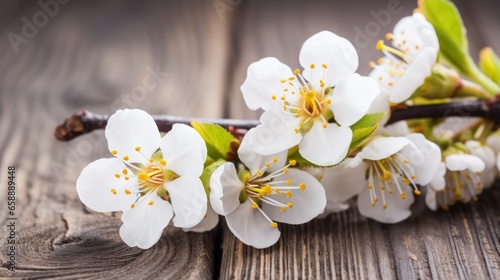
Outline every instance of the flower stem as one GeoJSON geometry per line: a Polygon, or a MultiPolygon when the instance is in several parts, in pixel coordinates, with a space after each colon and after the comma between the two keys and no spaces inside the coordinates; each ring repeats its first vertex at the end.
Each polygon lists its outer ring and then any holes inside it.
{"type": "MultiPolygon", "coordinates": [[[[453,116],[466,117],[481,117],[492,120],[494,122],[500,122],[500,99],[492,101],[470,101],[454,102],[442,104],[422,105],[411,106],[404,108],[399,108],[393,111],[387,124],[394,123],[403,120],[425,118],[444,118],[453,116]]],[[[97,114],[85,110],[74,114],[64,121],[61,125],[57,126],[54,134],[57,139],[63,141],[69,141],[81,135],[92,132],[93,130],[105,128],[109,116],[97,114]]],[[[157,115],[153,117],[158,127],[161,132],[169,132],[174,124],[179,123],[190,125],[191,121],[202,122],[207,122],[217,124],[227,129],[233,134],[241,136],[248,130],[258,125],[259,121],[255,120],[219,119],[203,119],[189,118],[167,115],[157,115]]]]}

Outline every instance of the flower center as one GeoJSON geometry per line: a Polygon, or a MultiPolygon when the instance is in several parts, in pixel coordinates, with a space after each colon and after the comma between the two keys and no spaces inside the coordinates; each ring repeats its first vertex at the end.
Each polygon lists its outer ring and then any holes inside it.
{"type": "Polygon", "coordinates": [[[476,173],[466,170],[464,171],[447,171],[445,177],[446,185],[444,189],[436,193],[436,199],[437,203],[441,208],[445,210],[449,210],[448,206],[454,205],[458,201],[465,203],[471,199],[476,202],[478,199],[477,195],[481,193],[483,189],[482,181],[480,177],[481,173],[479,172],[476,173]]]}
{"type": "MultiPolygon", "coordinates": [[[[129,163],[130,157],[127,155],[120,156],[123,161],[130,169],[124,168],[121,173],[114,174],[114,177],[119,180],[123,179],[128,182],[119,185],[122,187],[113,187],[109,190],[115,195],[120,191],[122,191],[127,195],[135,194],[137,197],[136,201],[130,207],[134,208],[136,204],[146,200],[151,207],[154,203],[150,195],[156,195],[165,200],[169,199],[168,193],[164,187],[165,183],[173,180],[179,177],[176,173],[165,168],[167,162],[161,157],[159,153],[154,154],[149,160],[141,152],[141,146],[136,146],[135,151],[145,159],[147,159],[148,165],[129,163]],[[128,172],[131,168],[134,172],[128,172]]],[[[118,157],[118,151],[114,150],[113,149],[112,154],[118,157]]]]}
{"type": "Polygon", "coordinates": [[[388,206],[386,198],[386,195],[392,195],[396,189],[402,199],[406,199],[406,194],[402,189],[400,183],[401,182],[408,186],[414,187],[414,192],[417,196],[421,194],[414,180],[416,176],[413,170],[409,164],[409,160],[399,153],[397,153],[385,159],[374,161],[370,161],[368,172],[368,184],[367,186],[370,192],[371,206],[374,208],[378,201],[380,196],[382,200],[382,208],[386,210],[388,206]]]}
{"type": "Polygon", "coordinates": [[[323,122],[323,127],[326,128],[328,123],[324,116],[328,112],[328,108],[331,103],[329,96],[332,92],[330,88],[325,88],[325,83],[323,82],[323,78],[325,71],[329,66],[322,64],[322,71],[320,77],[316,77],[318,72],[314,64],[310,64],[311,76],[311,80],[319,82],[316,84],[307,82],[300,73],[299,69],[294,70],[294,75],[286,79],[282,79],[280,82],[284,85],[283,92],[279,101],[276,95],[271,96],[273,100],[283,102],[283,111],[288,114],[300,119],[301,121],[298,127],[294,128],[294,130],[298,134],[305,124],[309,124],[309,122],[319,119],[323,122]]]}
{"type": "Polygon", "coordinates": [[[252,203],[252,208],[260,211],[265,218],[270,222],[271,226],[276,228],[278,224],[270,219],[261,208],[263,203],[280,208],[281,212],[285,212],[288,209],[293,207],[293,204],[289,202],[282,202],[272,196],[280,195],[284,196],[288,199],[292,197],[292,190],[304,190],[307,186],[303,183],[296,184],[289,178],[277,180],[274,179],[289,172],[288,167],[296,165],[296,161],[294,160],[289,161],[289,164],[278,170],[271,173],[266,173],[266,171],[272,164],[277,162],[277,158],[273,158],[271,162],[267,163],[254,174],[246,173],[245,176],[245,186],[242,192],[242,196],[246,199],[250,199],[252,203]]]}

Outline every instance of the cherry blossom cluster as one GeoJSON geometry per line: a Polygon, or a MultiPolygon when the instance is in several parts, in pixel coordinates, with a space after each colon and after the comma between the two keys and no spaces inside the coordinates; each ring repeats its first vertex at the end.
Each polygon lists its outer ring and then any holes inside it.
{"type": "Polygon", "coordinates": [[[368,64],[373,68],[368,77],[357,74],[358,55],[351,42],[329,31],[322,31],[305,40],[299,55],[300,68],[293,69],[271,56],[250,64],[241,92],[248,109],[262,111],[259,125],[247,131],[241,139],[236,137],[221,151],[217,141],[221,128],[177,124],[162,137],[152,117],[142,110],[132,109],[118,110],[108,121],[105,132],[111,157],[90,163],[82,172],[76,183],[79,197],[86,206],[98,212],[122,211],[119,235],[128,246],[148,249],[159,240],[168,224],[189,231],[203,232],[214,228],[223,215],[231,232],[245,244],[258,248],[266,248],[276,243],[280,236],[280,223],[296,225],[356,206],[362,216],[384,223],[398,223],[411,216],[411,207],[417,197],[422,196],[430,210],[447,209],[458,202],[477,201],[480,193],[494,183],[500,164],[500,132],[495,131],[495,124],[485,119],[470,120],[465,128],[455,131],[441,129],[444,120],[427,120],[403,121],[387,126],[391,110],[396,107],[451,102],[464,96],[483,100],[497,93],[463,78],[453,65],[440,62],[440,41],[433,26],[422,13],[417,12],[398,21],[392,32],[375,44],[382,57],[368,64]]]}

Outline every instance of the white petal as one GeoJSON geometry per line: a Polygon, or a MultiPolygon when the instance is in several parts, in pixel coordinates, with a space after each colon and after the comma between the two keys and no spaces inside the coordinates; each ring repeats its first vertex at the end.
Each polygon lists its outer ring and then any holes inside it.
{"type": "Polygon", "coordinates": [[[407,145],[401,152],[408,160],[414,171],[416,176],[414,180],[416,183],[423,186],[429,184],[433,179],[436,172],[438,168],[441,163],[441,149],[436,144],[432,142],[427,140],[422,134],[418,133],[414,133],[406,136],[416,147],[419,151],[409,151],[407,148],[411,145],[407,145]]]}
{"type": "Polygon", "coordinates": [[[358,66],[358,56],[355,48],[348,40],[328,31],[322,31],[307,39],[302,46],[299,57],[300,64],[305,69],[303,74],[305,78],[313,84],[315,88],[319,88],[319,80],[322,79],[325,83],[326,87],[331,87],[337,84],[340,79],[355,72],[358,66]],[[311,71],[310,67],[311,63],[315,65],[315,69],[311,71]],[[322,67],[322,64],[326,64],[328,69],[324,70],[322,67]]]}
{"type": "Polygon", "coordinates": [[[494,167],[495,163],[495,154],[493,150],[489,147],[487,146],[483,146],[480,142],[476,141],[468,141],[464,144],[469,150],[471,154],[476,156],[483,160],[485,164],[485,170],[488,170],[494,167]]]}
{"type": "Polygon", "coordinates": [[[196,226],[189,228],[184,228],[182,229],[186,232],[191,232],[189,231],[196,232],[200,232],[198,233],[209,231],[215,228],[217,225],[219,221],[219,215],[214,211],[210,205],[207,207],[207,211],[206,214],[200,223],[199,222],[196,226]]]}
{"type": "Polygon", "coordinates": [[[271,227],[271,223],[264,217],[260,211],[252,208],[252,202],[248,200],[230,214],[226,216],[227,225],[233,234],[240,240],[247,245],[252,246],[258,249],[266,248],[271,246],[277,242],[280,236],[280,231],[276,228],[271,227]]]}
{"type": "Polygon", "coordinates": [[[436,211],[437,209],[437,202],[436,197],[437,193],[433,189],[429,189],[426,194],[425,199],[425,203],[430,210],[436,211]]]}
{"type": "Polygon", "coordinates": [[[192,175],[187,174],[176,179],[166,184],[165,187],[169,193],[171,202],[175,215],[173,219],[173,222],[176,227],[186,228],[193,227],[201,221],[205,215],[207,210],[207,197],[200,179],[192,175]]]}
{"type": "Polygon", "coordinates": [[[433,27],[425,18],[421,13],[415,13],[411,16],[402,18],[395,26],[393,32],[393,45],[398,48],[405,48],[408,55],[414,58],[423,48],[433,48],[436,53],[439,49],[439,42],[435,31],[433,27]]]}
{"type": "Polygon", "coordinates": [[[386,134],[386,135],[395,136],[405,136],[411,133],[408,125],[406,121],[398,121],[398,122],[388,125],[384,127],[379,124],[379,129],[376,131],[383,135],[386,134]]]}
{"type": "Polygon", "coordinates": [[[221,215],[227,215],[235,210],[240,204],[239,197],[244,186],[237,176],[237,172],[233,163],[227,162],[217,168],[212,174],[210,180],[210,201],[215,212],[221,215]]]}
{"type": "Polygon", "coordinates": [[[172,130],[161,139],[160,147],[167,164],[165,168],[173,171],[177,174],[181,176],[189,174],[199,177],[202,173],[207,155],[207,151],[206,144],[198,133],[192,128],[186,125],[180,124],[174,124],[172,130]]]}
{"type": "Polygon", "coordinates": [[[500,151],[500,135],[496,133],[487,137],[486,142],[489,147],[496,153],[499,153],[500,151]]]}
{"type": "Polygon", "coordinates": [[[500,171],[500,154],[497,154],[496,165],[498,170],[500,171]]]}
{"type": "MultiPolygon", "coordinates": [[[[389,97],[386,93],[382,92],[378,94],[372,102],[366,114],[373,113],[384,112],[386,113],[384,117],[382,119],[379,124],[379,128],[378,130],[384,129],[384,125],[386,124],[390,117],[391,113],[389,98],[389,97]]],[[[389,134],[392,136],[401,136],[399,135],[395,135],[389,134]]]]}
{"type": "Polygon", "coordinates": [[[398,152],[404,148],[409,142],[408,138],[402,137],[380,137],[382,138],[377,138],[372,141],[366,146],[362,149],[361,153],[362,159],[374,160],[378,160],[386,158],[398,152]]]}
{"type": "Polygon", "coordinates": [[[321,166],[325,166],[334,165],[340,162],[346,157],[352,138],[352,130],[348,127],[340,127],[332,123],[328,124],[326,128],[323,128],[321,121],[316,121],[310,131],[303,138],[299,145],[299,152],[303,157],[312,163],[321,166]]]}
{"type": "Polygon", "coordinates": [[[407,186],[400,180],[400,185],[402,189],[406,194],[406,199],[402,199],[397,191],[392,194],[385,193],[387,208],[383,210],[381,196],[379,196],[379,200],[374,207],[371,207],[371,203],[369,189],[365,188],[358,197],[357,203],[359,211],[362,215],[383,223],[397,223],[408,218],[411,214],[410,207],[414,200],[413,192],[411,188],[407,186]]]}
{"type": "Polygon", "coordinates": [[[444,162],[441,162],[438,167],[437,171],[434,176],[434,177],[429,185],[434,191],[439,191],[444,189],[446,184],[444,176],[445,176],[446,170],[446,164],[445,166],[444,162]]]}
{"type": "Polygon", "coordinates": [[[242,141],[238,149],[238,156],[242,163],[249,169],[251,174],[256,174],[258,170],[262,169],[266,163],[270,163],[270,167],[266,170],[271,173],[281,168],[286,165],[288,150],[285,150],[279,153],[265,156],[257,153],[253,150],[250,144],[252,138],[255,137],[256,130],[253,128],[247,132],[242,141]],[[272,160],[274,158],[278,159],[275,164],[272,160]]]}
{"type": "Polygon", "coordinates": [[[283,84],[279,81],[283,79],[287,79],[293,75],[292,70],[286,65],[282,63],[277,59],[273,57],[267,57],[251,64],[248,68],[247,77],[241,87],[241,89],[246,105],[252,110],[256,110],[260,108],[267,110],[274,106],[282,107],[281,103],[272,99],[272,96],[282,93],[284,88],[283,84]]]}
{"type": "Polygon", "coordinates": [[[147,112],[137,109],[126,109],[119,110],[109,118],[105,131],[105,136],[108,142],[108,147],[111,152],[116,151],[116,157],[123,159],[124,156],[128,156],[129,162],[146,164],[153,153],[157,151],[160,143],[160,133],[153,118],[147,112]],[[140,153],[136,151],[136,147],[141,147],[140,153]]]}
{"type": "Polygon", "coordinates": [[[454,171],[462,171],[468,169],[473,172],[479,172],[483,171],[485,167],[485,163],[478,157],[473,155],[463,154],[454,154],[446,157],[445,161],[447,169],[454,171]]]}
{"type": "Polygon", "coordinates": [[[351,168],[352,158],[348,158],[337,166],[325,169],[323,177],[321,181],[326,191],[326,195],[329,203],[333,202],[346,201],[355,195],[359,194],[367,185],[365,175],[367,168],[366,164],[362,163],[351,168]]]}
{"type": "Polygon", "coordinates": [[[137,196],[134,192],[139,188],[136,180],[134,184],[133,179],[126,181],[122,172],[125,168],[128,174],[133,174],[120,159],[113,158],[108,159],[100,159],[91,163],[83,169],[76,183],[76,188],[81,201],[90,208],[95,211],[101,212],[122,211],[130,208],[130,205],[136,200],[137,196]],[[125,195],[125,187],[127,187],[133,194],[125,195]],[[120,178],[116,178],[114,174],[120,174],[120,178]]]}
{"type": "Polygon", "coordinates": [[[147,201],[143,201],[139,203],[133,208],[124,212],[121,218],[123,224],[121,227],[119,232],[121,237],[126,244],[131,247],[135,247],[136,246],[142,249],[147,249],[153,246],[158,241],[162,234],[163,230],[168,224],[172,217],[172,208],[168,202],[163,200],[156,195],[151,195],[151,198],[147,201]],[[151,200],[153,203],[149,203],[151,200]]]}
{"type": "Polygon", "coordinates": [[[253,137],[249,137],[248,140],[251,147],[256,153],[264,155],[270,155],[279,153],[295,146],[299,143],[302,138],[301,134],[293,130],[299,127],[300,119],[277,111],[266,111],[261,116],[260,120],[261,124],[256,127],[253,137]]]}
{"type": "Polygon", "coordinates": [[[380,92],[380,89],[377,83],[372,79],[368,77],[363,77],[357,74],[352,74],[339,81],[333,91],[330,108],[333,111],[336,122],[343,126],[349,126],[355,123],[365,115],[370,107],[372,102],[380,92]]]}
{"type": "MultiPolygon", "coordinates": [[[[284,189],[281,194],[275,194],[267,195],[265,196],[283,204],[292,203],[293,207],[281,212],[281,207],[276,207],[264,202],[262,204],[263,211],[273,220],[280,222],[291,224],[303,224],[313,219],[324,211],[327,202],[324,188],[318,180],[306,172],[295,168],[290,168],[287,174],[283,174],[275,178],[274,181],[286,181],[289,179],[293,180],[291,186],[298,186],[303,183],[307,187],[303,190],[298,189],[290,190],[292,194],[291,198],[287,198],[284,189]]],[[[283,184],[283,188],[288,185],[283,184]]]]}
{"type": "Polygon", "coordinates": [[[422,50],[412,63],[410,64],[405,73],[401,78],[394,86],[390,95],[390,101],[394,103],[400,103],[411,97],[411,96],[420,86],[424,84],[425,78],[429,76],[431,73],[432,66],[435,64],[437,56],[436,50],[431,48],[427,48],[422,50]]]}

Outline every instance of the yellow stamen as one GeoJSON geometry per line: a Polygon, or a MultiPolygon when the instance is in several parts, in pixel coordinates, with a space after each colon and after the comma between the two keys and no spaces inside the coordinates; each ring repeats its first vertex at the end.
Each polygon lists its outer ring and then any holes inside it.
{"type": "Polygon", "coordinates": [[[286,183],[288,184],[286,185],[291,185],[292,184],[292,180],[290,179],[288,179],[286,183]]]}
{"type": "Polygon", "coordinates": [[[312,69],[316,68],[315,67],[315,64],[311,64],[310,67],[312,69]]]}
{"type": "Polygon", "coordinates": [[[277,228],[278,226],[279,225],[275,222],[271,223],[271,225],[272,228],[277,228]]]}
{"type": "Polygon", "coordinates": [[[272,99],[275,100],[276,100],[277,97],[274,95],[272,95],[272,99]]]}
{"type": "Polygon", "coordinates": [[[293,206],[293,204],[289,202],[289,203],[286,204],[288,208],[292,208],[293,206]]]}
{"type": "Polygon", "coordinates": [[[405,192],[401,192],[401,197],[402,199],[406,199],[406,193],[405,192]]]}
{"type": "Polygon", "coordinates": [[[273,163],[275,163],[279,160],[275,157],[273,157],[272,160],[273,163]]]}
{"type": "Polygon", "coordinates": [[[127,169],[123,169],[122,172],[124,175],[127,175],[128,173],[127,169]]]}
{"type": "Polygon", "coordinates": [[[288,169],[286,168],[284,168],[283,171],[284,174],[288,173],[288,169]]]}
{"type": "Polygon", "coordinates": [[[295,161],[297,160],[290,160],[289,163],[291,166],[295,166],[297,162],[295,161]]]}
{"type": "Polygon", "coordinates": [[[245,175],[245,179],[249,180],[248,179],[252,176],[251,175],[250,173],[246,173],[245,175]]]}
{"type": "Polygon", "coordinates": [[[165,160],[163,159],[161,159],[160,162],[161,165],[164,166],[167,164],[165,160]]]}
{"type": "Polygon", "coordinates": [[[142,173],[138,173],[138,179],[142,181],[146,181],[149,177],[149,174],[147,173],[140,172],[142,173]]]}
{"type": "Polygon", "coordinates": [[[322,66],[325,70],[326,69],[328,68],[326,64],[322,64],[322,66]]]}
{"type": "Polygon", "coordinates": [[[305,190],[306,186],[304,183],[301,183],[299,186],[300,190],[305,190]]]}
{"type": "Polygon", "coordinates": [[[128,161],[129,160],[129,156],[125,155],[123,158],[124,161],[128,161]]]}
{"type": "Polygon", "coordinates": [[[116,189],[112,188],[110,191],[115,195],[117,194],[117,193],[116,189]]]}
{"type": "Polygon", "coordinates": [[[295,69],[294,72],[295,75],[299,75],[300,74],[300,70],[299,69],[295,69]]]}
{"type": "Polygon", "coordinates": [[[154,200],[153,202],[152,200],[148,202],[149,207],[150,206],[154,204],[154,200]]]}
{"type": "Polygon", "coordinates": [[[252,203],[252,208],[255,209],[257,209],[258,208],[258,204],[255,202],[252,203]]]}
{"type": "Polygon", "coordinates": [[[135,207],[135,203],[132,203],[130,206],[130,208],[134,208],[135,207]]]}
{"type": "Polygon", "coordinates": [[[131,191],[127,189],[123,192],[125,192],[125,194],[130,195],[131,193],[131,191]]]}
{"type": "Polygon", "coordinates": [[[291,191],[287,191],[286,193],[286,197],[289,198],[291,198],[292,194],[292,192],[291,191]]]}
{"type": "Polygon", "coordinates": [[[114,175],[116,178],[120,178],[121,177],[120,174],[116,174],[114,175]]]}
{"type": "Polygon", "coordinates": [[[135,149],[135,151],[139,152],[141,149],[141,147],[140,146],[136,146],[135,149]]]}
{"type": "Polygon", "coordinates": [[[110,152],[114,155],[115,155],[119,152],[117,150],[113,150],[110,152]]]}

